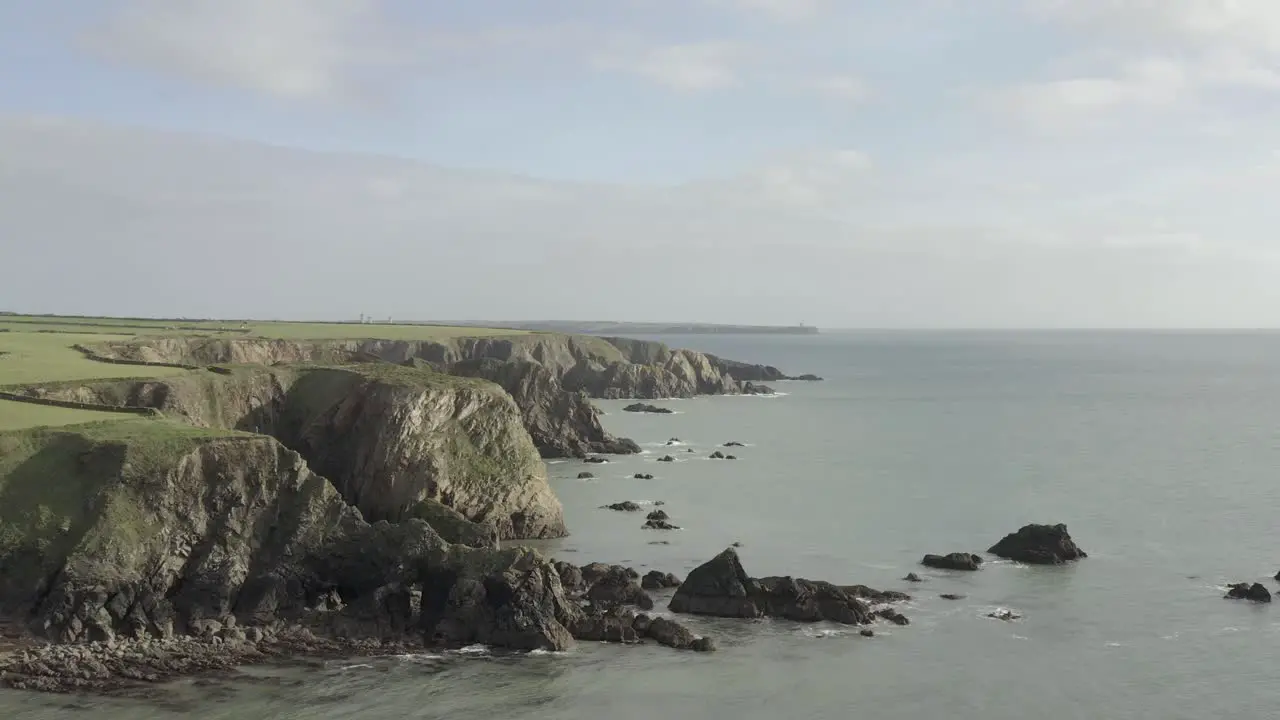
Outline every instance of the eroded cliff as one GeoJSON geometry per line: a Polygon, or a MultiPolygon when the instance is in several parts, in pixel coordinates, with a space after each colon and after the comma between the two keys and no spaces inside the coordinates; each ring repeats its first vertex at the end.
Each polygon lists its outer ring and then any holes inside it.
{"type": "Polygon", "coordinates": [[[66,642],[180,634],[207,636],[297,619],[378,635],[422,634],[429,641],[488,643],[522,649],[565,649],[581,611],[566,599],[554,567],[533,550],[474,548],[448,544],[422,520],[368,524],[328,480],[310,470],[299,454],[264,436],[203,430],[168,421],[129,420],[61,429],[41,429],[0,433],[0,612],[27,619],[50,639],[66,642]]]}
{"type": "MultiPolygon", "coordinates": [[[[28,388],[26,392],[41,397],[110,405],[151,407],[198,427],[241,430],[271,435],[302,455],[314,470],[332,479],[343,496],[371,520],[428,517],[444,522],[440,504],[470,521],[486,526],[503,539],[556,537],[566,534],[561,507],[548,484],[543,466],[512,397],[490,382],[439,374],[427,369],[372,364],[335,367],[240,367],[227,374],[200,371],[178,377],[53,384],[28,388]]],[[[449,523],[458,532],[446,534],[454,542],[486,534],[449,523]]]]}

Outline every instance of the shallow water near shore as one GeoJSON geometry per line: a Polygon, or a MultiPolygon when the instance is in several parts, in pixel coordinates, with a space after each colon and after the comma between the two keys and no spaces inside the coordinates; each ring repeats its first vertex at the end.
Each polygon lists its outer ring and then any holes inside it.
{"type": "Polygon", "coordinates": [[[165,689],[160,700],[62,697],[0,691],[0,718],[203,718],[449,718],[453,720],[693,717],[778,718],[1023,718],[1137,718],[1270,717],[1280,698],[1271,673],[1280,637],[1280,607],[1222,600],[1221,584],[1249,579],[1280,589],[1270,577],[1280,566],[1273,529],[1280,496],[1280,335],[1264,333],[892,333],[664,338],[672,344],[827,377],[826,383],[777,383],[786,396],[702,398],[656,402],[681,412],[670,416],[622,413],[623,401],[600,402],[610,431],[636,439],[648,452],[598,466],[566,461],[548,466],[573,536],[537,544],[550,555],[579,564],[602,561],[683,574],[734,542],[752,575],[788,574],[911,592],[910,627],[877,626],[873,639],[838,625],[691,619],[695,631],[715,636],[721,649],[713,655],[585,643],[567,654],[447,653],[247,669],[247,679],[186,681],[165,689]],[[924,553],[980,552],[1026,522],[1063,522],[1091,557],[1069,567],[1037,568],[995,561],[968,575],[929,570],[915,564],[924,553]],[[644,515],[598,509],[621,500],[661,501],[680,531],[642,530],[644,515]],[[732,440],[737,461],[706,459],[720,444],[732,440]],[[1000,607],[1025,616],[1013,623],[985,617],[1000,607]],[[899,579],[914,570],[926,581],[909,585],[899,579]],[[680,462],[658,463],[669,451],[680,462]]]}

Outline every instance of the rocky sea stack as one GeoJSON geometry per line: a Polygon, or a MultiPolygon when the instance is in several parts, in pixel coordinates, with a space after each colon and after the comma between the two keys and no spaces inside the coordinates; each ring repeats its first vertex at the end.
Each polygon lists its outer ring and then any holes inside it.
{"type": "Polygon", "coordinates": [[[1024,563],[1048,565],[1059,564],[1087,557],[1086,553],[1075,545],[1064,524],[1044,525],[1033,524],[1022,527],[1015,533],[1009,534],[987,551],[991,554],[1024,563]]]}
{"type": "MultiPolygon", "coordinates": [[[[736,618],[753,618],[772,616],[803,622],[831,621],[844,624],[869,625],[877,617],[866,601],[881,602],[904,599],[906,595],[881,593],[862,586],[838,586],[827,582],[788,577],[751,578],[745,571],[735,550],[728,548],[711,560],[691,571],[667,605],[672,612],[736,618]]],[[[905,623],[906,618],[896,613],[892,613],[895,622],[905,623]]]]}

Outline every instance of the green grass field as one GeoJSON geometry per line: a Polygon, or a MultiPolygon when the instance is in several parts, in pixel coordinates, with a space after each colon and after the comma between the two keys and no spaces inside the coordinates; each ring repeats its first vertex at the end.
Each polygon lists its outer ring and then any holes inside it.
{"type": "Polygon", "coordinates": [[[225,334],[229,336],[267,337],[289,340],[353,339],[426,340],[499,335],[527,335],[530,331],[440,325],[398,324],[321,323],[223,320],[169,321],[102,318],[60,318],[48,316],[0,316],[0,330],[7,329],[13,332],[103,333],[128,335],[175,334],[225,334]]]}
{"type": "MultiPolygon", "coordinates": [[[[262,337],[292,340],[375,339],[398,340],[446,340],[451,338],[530,334],[524,331],[450,326],[399,324],[251,322],[220,320],[162,320],[2,315],[0,319],[0,388],[79,380],[171,376],[190,372],[179,368],[143,367],[95,362],[84,357],[73,345],[126,340],[141,335],[218,335],[230,337],[262,337]]],[[[104,420],[119,421],[127,415],[50,407],[0,399],[0,430],[42,426],[57,426],[104,420]]]]}

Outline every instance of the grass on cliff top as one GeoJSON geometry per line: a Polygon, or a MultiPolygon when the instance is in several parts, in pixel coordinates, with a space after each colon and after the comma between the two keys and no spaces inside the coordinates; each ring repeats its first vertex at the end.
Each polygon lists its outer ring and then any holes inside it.
{"type": "Polygon", "coordinates": [[[129,335],[20,332],[0,332],[0,376],[0,387],[66,380],[131,377],[144,373],[150,376],[181,374],[186,371],[174,368],[142,368],[135,366],[103,363],[90,360],[71,346],[78,344],[128,340],[129,335]]]}
{"type": "Polygon", "coordinates": [[[134,335],[152,335],[217,334],[229,337],[261,337],[290,340],[357,339],[415,340],[440,340],[468,337],[507,336],[527,335],[530,331],[446,325],[367,323],[324,323],[269,321],[214,320],[157,320],[110,318],[82,318],[43,316],[0,316],[0,328],[18,332],[58,332],[72,334],[91,332],[134,335]]]}
{"type": "Polygon", "coordinates": [[[58,543],[76,541],[67,535],[87,513],[95,497],[124,472],[134,475],[161,472],[176,465],[177,460],[204,441],[248,434],[202,429],[167,420],[130,419],[58,428],[31,428],[0,433],[0,557],[20,544],[42,554],[58,543]]]}

